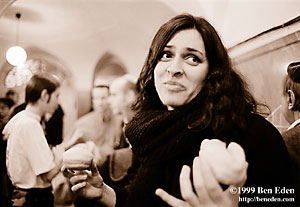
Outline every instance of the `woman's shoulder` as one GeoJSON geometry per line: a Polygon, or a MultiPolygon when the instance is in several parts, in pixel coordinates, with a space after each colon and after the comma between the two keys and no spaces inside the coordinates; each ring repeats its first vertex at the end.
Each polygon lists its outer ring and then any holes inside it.
{"type": "Polygon", "coordinates": [[[243,148],[245,150],[246,158],[249,164],[249,168],[248,172],[249,178],[247,182],[247,186],[252,186],[256,185],[263,186],[286,186],[291,184],[291,171],[289,161],[288,152],[282,137],[280,133],[272,123],[267,120],[262,116],[257,114],[252,114],[247,117],[247,126],[244,132],[243,137],[239,138],[239,143],[243,148]]]}
{"type": "Polygon", "coordinates": [[[273,124],[260,115],[259,114],[251,113],[250,115],[246,117],[246,126],[245,126],[242,134],[242,138],[237,138],[239,141],[241,145],[243,145],[248,148],[257,150],[260,149],[264,150],[274,148],[281,148],[284,144],[282,137],[280,133],[273,124]]]}
{"type": "Polygon", "coordinates": [[[247,129],[254,132],[258,132],[266,134],[271,133],[272,135],[276,134],[280,136],[280,133],[274,125],[261,115],[256,113],[250,113],[248,117],[246,119],[246,129],[247,129]]]}

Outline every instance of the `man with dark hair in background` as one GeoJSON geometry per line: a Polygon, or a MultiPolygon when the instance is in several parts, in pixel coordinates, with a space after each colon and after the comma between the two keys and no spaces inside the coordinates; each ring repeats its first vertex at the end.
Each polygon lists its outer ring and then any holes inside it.
{"type": "MultiPolygon", "coordinates": [[[[25,109],[12,117],[3,130],[3,134],[7,141],[7,162],[6,162],[8,174],[17,193],[23,195],[23,202],[25,200],[24,206],[53,206],[53,199],[51,183],[52,178],[60,171],[62,160],[62,154],[66,148],[63,144],[50,148],[47,142],[41,122],[41,118],[47,113],[52,113],[58,108],[59,87],[59,83],[49,75],[34,75],[28,83],[26,87],[26,95],[25,100],[27,104],[25,109]]],[[[19,197],[17,200],[20,201],[19,197]]]]}

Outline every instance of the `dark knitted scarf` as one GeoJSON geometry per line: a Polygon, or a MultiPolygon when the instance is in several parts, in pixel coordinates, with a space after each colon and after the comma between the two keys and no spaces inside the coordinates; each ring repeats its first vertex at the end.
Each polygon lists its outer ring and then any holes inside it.
{"type": "Polygon", "coordinates": [[[198,151],[200,148],[200,144],[205,136],[202,132],[190,130],[188,127],[189,123],[189,117],[194,116],[194,107],[189,106],[176,109],[172,111],[164,110],[150,110],[137,113],[135,117],[127,125],[125,129],[125,134],[132,146],[132,149],[134,153],[142,162],[144,166],[150,166],[156,164],[161,164],[179,156],[183,156],[191,151],[198,151]]]}

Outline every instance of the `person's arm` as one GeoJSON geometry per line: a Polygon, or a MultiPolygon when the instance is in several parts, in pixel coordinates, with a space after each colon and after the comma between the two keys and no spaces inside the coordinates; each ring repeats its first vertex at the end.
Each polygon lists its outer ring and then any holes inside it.
{"type": "Polygon", "coordinates": [[[52,152],[54,159],[55,166],[49,171],[45,173],[41,174],[42,179],[49,181],[49,182],[59,173],[62,166],[62,158],[63,154],[65,151],[65,149],[63,145],[58,145],[54,147],[52,147],[52,152]]]}
{"type": "Polygon", "coordinates": [[[71,148],[71,147],[77,144],[81,143],[85,143],[86,141],[83,136],[84,136],[84,134],[81,129],[76,129],[69,139],[67,141],[63,141],[60,145],[62,145],[66,151],[67,150],[71,148]]]}
{"type": "Polygon", "coordinates": [[[51,182],[52,179],[58,174],[60,170],[59,166],[55,166],[53,169],[46,173],[41,174],[41,176],[43,180],[51,182]]]}
{"type": "Polygon", "coordinates": [[[57,145],[51,149],[54,158],[55,166],[53,169],[45,173],[41,174],[42,179],[49,181],[50,181],[60,172],[62,165],[62,161],[63,153],[70,148],[75,145],[84,141],[83,138],[83,134],[80,130],[76,130],[68,141],[62,142],[61,144],[57,145]]]}

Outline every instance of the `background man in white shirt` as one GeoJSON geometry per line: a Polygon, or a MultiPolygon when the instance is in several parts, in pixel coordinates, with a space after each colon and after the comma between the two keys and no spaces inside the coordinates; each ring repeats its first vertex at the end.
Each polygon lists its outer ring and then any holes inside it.
{"type": "Polygon", "coordinates": [[[59,82],[49,74],[45,74],[41,75],[34,75],[28,83],[26,87],[26,94],[25,101],[27,104],[26,109],[18,113],[8,122],[3,131],[4,136],[8,141],[7,147],[6,162],[8,174],[16,190],[25,194],[26,200],[24,206],[44,206],[42,207],[53,206],[53,199],[51,183],[52,178],[59,172],[62,164],[62,155],[68,144],[61,144],[54,147],[50,148],[45,137],[44,130],[40,123],[41,117],[48,113],[53,113],[58,106],[59,90],[59,82]]]}

